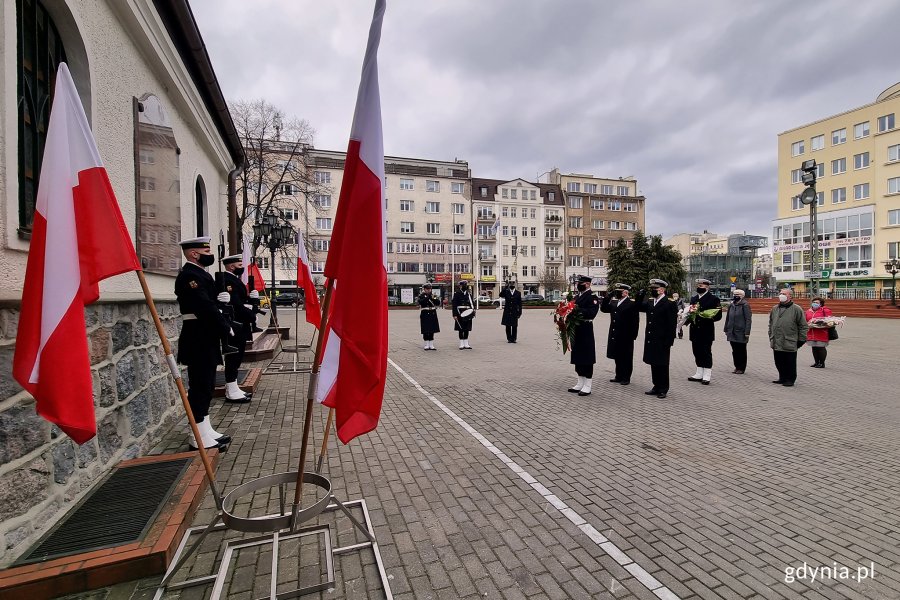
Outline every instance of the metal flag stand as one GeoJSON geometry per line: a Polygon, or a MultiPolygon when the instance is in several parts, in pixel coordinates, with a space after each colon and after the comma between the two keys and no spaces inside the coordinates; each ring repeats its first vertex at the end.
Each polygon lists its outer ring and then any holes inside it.
{"type": "MultiPolygon", "coordinates": [[[[330,480],[320,473],[332,420],[330,411],[321,455],[315,472],[304,472],[308,447],[318,374],[324,347],[324,336],[319,335],[308,387],[305,420],[298,471],[279,473],[258,478],[238,486],[221,499],[215,488],[210,467],[207,473],[216,500],[217,512],[208,525],[189,528],[183,537],[168,569],[156,590],[153,600],[161,600],[165,592],[213,583],[210,600],[219,600],[224,590],[226,579],[236,552],[242,549],[272,545],[269,599],[281,600],[331,588],[335,582],[334,557],[342,554],[372,548],[386,600],[394,600],[365,501],[361,499],[343,502],[334,495],[330,480]],[[282,542],[320,535],[324,538],[326,578],[318,583],[284,592],[277,592],[279,551],[282,542]],[[191,555],[196,553],[203,541],[211,532],[224,530],[262,534],[258,537],[233,539],[225,542],[223,556],[215,573],[178,582],[171,581],[191,555]],[[340,510],[365,538],[364,542],[337,547],[332,543],[331,526],[327,524],[303,527],[299,525],[322,514],[340,510]],[[241,499],[272,487],[278,487],[279,512],[257,517],[235,515],[235,509],[241,499]],[[317,488],[316,501],[308,507],[302,508],[302,492],[304,482],[317,488]],[[286,486],[292,481],[295,485],[294,499],[289,508],[286,502],[286,486]],[[349,507],[359,507],[363,515],[363,525],[351,512],[349,507]],[[190,537],[198,531],[199,536],[186,551],[190,537]]],[[[323,304],[322,329],[326,326],[333,286],[329,283],[323,304]]]]}
{"type": "MultiPolygon", "coordinates": [[[[313,340],[315,340],[316,334],[315,329],[308,345],[296,343],[293,347],[281,345],[281,353],[288,353],[292,354],[292,364],[291,368],[287,368],[287,363],[275,362],[274,360],[265,367],[264,374],[287,374],[310,373],[312,369],[312,364],[308,361],[300,361],[298,357],[301,351],[308,351],[312,349],[313,340]]],[[[295,339],[299,339],[299,301],[295,305],[295,339]]],[[[299,288],[297,288],[297,295],[299,298],[299,288]]],[[[306,303],[306,308],[308,311],[308,303],[306,303]]]]}

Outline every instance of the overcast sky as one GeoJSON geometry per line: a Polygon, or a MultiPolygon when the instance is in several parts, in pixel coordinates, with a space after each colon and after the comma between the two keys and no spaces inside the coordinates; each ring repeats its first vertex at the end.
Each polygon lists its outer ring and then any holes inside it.
{"type": "MultiPolygon", "coordinates": [[[[387,155],[445,160],[467,159],[474,177],[531,180],[552,168],[604,177],[634,176],[647,200],[647,233],[668,235],[687,231],[746,232],[770,236],[776,201],[777,133],[871,102],[881,91],[900,80],[897,53],[900,2],[893,0],[624,0],[388,0],[379,59],[385,147],[387,155]]],[[[227,100],[264,98],[292,115],[307,119],[315,129],[317,148],[346,150],[366,38],[375,0],[190,0],[227,100]]]]}

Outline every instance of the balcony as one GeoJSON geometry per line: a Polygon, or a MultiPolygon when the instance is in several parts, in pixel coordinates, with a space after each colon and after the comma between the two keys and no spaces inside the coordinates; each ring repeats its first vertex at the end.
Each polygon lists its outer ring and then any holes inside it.
{"type": "Polygon", "coordinates": [[[560,216],[549,215],[545,217],[545,223],[553,225],[562,225],[562,217],[560,216]]]}
{"type": "Polygon", "coordinates": [[[547,244],[562,244],[564,240],[560,237],[546,237],[544,241],[547,244]]]}
{"type": "Polygon", "coordinates": [[[498,257],[494,254],[481,254],[483,255],[479,255],[479,260],[482,262],[496,262],[497,258],[498,257]]]}
{"type": "Polygon", "coordinates": [[[562,255],[547,255],[545,258],[545,262],[550,263],[560,263],[564,260],[562,255]]]}
{"type": "Polygon", "coordinates": [[[494,222],[496,219],[496,215],[493,213],[478,213],[475,218],[479,221],[487,221],[494,222]]]}
{"type": "Polygon", "coordinates": [[[496,235],[486,234],[478,234],[477,237],[478,240],[488,240],[492,241],[496,239],[496,235]]]}

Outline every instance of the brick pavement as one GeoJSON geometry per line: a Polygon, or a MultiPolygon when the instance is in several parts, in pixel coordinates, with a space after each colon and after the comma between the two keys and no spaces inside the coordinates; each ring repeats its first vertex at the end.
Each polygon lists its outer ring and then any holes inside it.
{"type": "MultiPolygon", "coordinates": [[[[476,320],[471,351],[457,351],[449,313],[441,312],[436,352],[422,352],[416,312],[391,311],[391,359],[446,410],[390,366],[382,423],[376,431],[343,447],[332,443],[326,467],[337,493],[345,498],[366,497],[395,598],[658,598],[640,581],[655,581],[682,598],[900,598],[898,403],[896,396],[900,322],[854,318],[831,346],[826,370],[809,369],[810,351],[801,348],[798,385],[792,389],[770,384],[775,374],[765,337],[765,316],[755,315],[747,375],[731,375],[730,348],[721,336],[714,346],[713,384],[705,387],[685,380],[694,371],[689,340],[675,341],[670,396],[664,401],[642,394],[649,386],[649,368],[637,359],[631,387],[609,384],[613,364],[604,357],[607,319],[598,317],[594,395],[582,398],[564,392],[574,381],[574,371],[556,347],[548,310],[525,311],[517,345],[506,344],[498,311],[485,310],[476,320]],[[785,581],[785,568],[806,563],[817,566],[875,564],[875,578],[865,581],[785,581]],[[613,544],[601,545],[584,532],[585,525],[613,544]],[[449,412],[484,438],[479,442],[449,412]]],[[[259,476],[296,468],[305,401],[306,375],[265,376],[253,404],[215,406],[215,419],[237,439],[220,463],[218,479],[228,489],[259,476]]],[[[337,560],[338,583],[321,598],[378,598],[380,589],[370,551],[337,560]]],[[[270,553],[243,550],[228,581],[229,598],[255,598],[269,590],[270,553]]],[[[316,546],[311,540],[300,548],[304,566],[297,568],[296,547],[286,547],[279,591],[286,590],[299,568],[305,584],[317,577],[316,546]]],[[[99,591],[97,598],[150,598],[152,580],[99,591]]],[[[192,574],[202,574],[214,564],[223,535],[209,541],[193,565],[192,574]]],[[[185,426],[169,434],[159,451],[183,450],[185,426]]],[[[276,498],[266,495],[242,503],[256,513],[275,508],[276,498]]],[[[209,498],[195,523],[208,522],[213,507],[209,498]]],[[[169,597],[202,598],[209,594],[198,588],[169,597]]],[[[325,411],[316,410],[315,438],[320,439],[325,411]]],[[[339,521],[342,545],[352,533],[339,521]]]]}

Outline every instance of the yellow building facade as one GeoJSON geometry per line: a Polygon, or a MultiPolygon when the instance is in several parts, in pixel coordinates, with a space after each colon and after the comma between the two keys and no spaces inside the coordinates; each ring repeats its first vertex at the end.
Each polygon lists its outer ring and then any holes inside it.
{"type": "Polygon", "coordinates": [[[890,290],[892,279],[884,264],[900,256],[900,130],[900,82],[881,93],[873,103],[781,133],[778,137],[778,186],[777,217],[773,222],[773,274],[778,284],[789,284],[799,291],[807,290],[810,274],[810,208],[800,202],[799,195],[805,189],[800,168],[804,161],[814,159],[817,164],[817,228],[821,274],[820,288],[836,297],[875,298],[884,296],[883,290],[890,290]]]}

